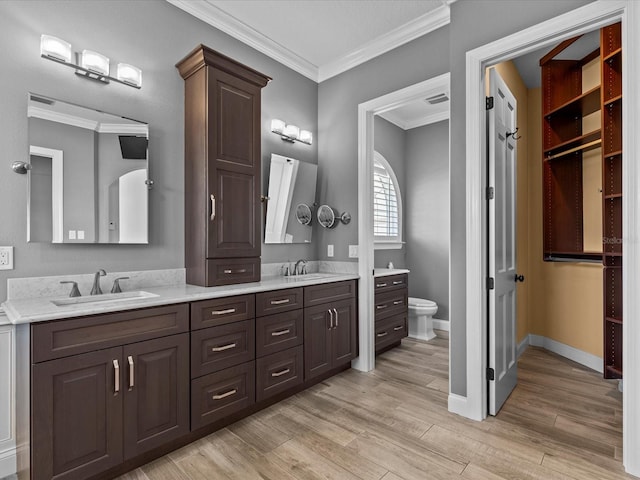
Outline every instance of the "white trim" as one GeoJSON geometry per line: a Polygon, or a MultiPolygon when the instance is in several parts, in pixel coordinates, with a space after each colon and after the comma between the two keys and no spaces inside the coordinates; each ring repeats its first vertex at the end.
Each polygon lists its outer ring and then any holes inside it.
{"type": "MultiPolygon", "coordinates": [[[[640,204],[640,165],[634,161],[638,156],[640,145],[634,133],[640,128],[640,93],[632,84],[640,75],[640,31],[640,6],[633,0],[599,0],[468,52],[466,56],[466,276],[467,401],[470,418],[485,418],[487,397],[484,376],[487,354],[485,293],[483,286],[485,278],[483,260],[486,253],[483,249],[485,229],[482,172],[485,164],[484,153],[485,126],[484,121],[484,71],[487,66],[525,54],[534,50],[598,28],[621,19],[623,23],[623,141],[623,249],[625,253],[623,260],[623,310],[627,319],[640,317],[640,298],[632,293],[640,290],[640,223],[636,206],[640,204]]],[[[640,475],[640,351],[640,326],[635,322],[623,322],[623,359],[625,382],[623,397],[623,463],[628,474],[640,475]]]]}
{"type": "Polygon", "coordinates": [[[446,111],[430,114],[413,119],[409,121],[405,121],[394,114],[394,112],[389,112],[381,117],[392,123],[405,131],[446,120],[450,118],[449,107],[446,111]]]}
{"type": "Polygon", "coordinates": [[[402,249],[405,243],[404,241],[396,242],[374,241],[374,249],[377,250],[387,250],[402,249]]]}
{"type": "Polygon", "coordinates": [[[433,329],[445,331],[450,331],[450,322],[447,320],[445,320],[434,318],[432,320],[433,329]]]}
{"type": "Polygon", "coordinates": [[[525,336],[525,338],[518,344],[517,349],[517,358],[521,358],[520,357],[531,343],[530,340],[530,334],[529,334],[525,336]]]}
{"type": "Polygon", "coordinates": [[[358,265],[360,278],[359,285],[359,357],[352,362],[352,367],[362,371],[370,371],[375,367],[373,309],[374,301],[373,288],[374,253],[372,208],[373,194],[374,116],[430,94],[435,91],[441,91],[443,86],[449,89],[450,73],[445,73],[402,89],[362,103],[358,107],[358,224],[359,254],[358,265]]]}
{"type": "Polygon", "coordinates": [[[543,348],[598,372],[603,373],[603,358],[578,349],[544,336],[529,334],[528,338],[530,346],[535,346],[543,348]]]}
{"type": "Polygon", "coordinates": [[[9,477],[17,472],[17,447],[13,447],[0,452],[0,478],[9,477]]]}
{"type": "Polygon", "coordinates": [[[468,412],[467,397],[462,396],[455,394],[449,393],[448,400],[448,411],[465,417],[471,418],[468,412]]]}
{"type": "Polygon", "coordinates": [[[133,134],[144,135],[148,136],[149,132],[148,124],[121,124],[103,123],[99,123],[96,129],[97,133],[122,134],[133,134]]]}
{"type": "Polygon", "coordinates": [[[3,352],[3,358],[6,353],[8,355],[0,365],[2,372],[0,375],[6,383],[2,386],[3,395],[9,394],[8,404],[7,406],[8,412],[2,412],[2,416],[0,420],[2,424],[2,430],[6,430],[7,436],[0,439],[0,479],[15,473],[17,469],[16,443],[16,348],[15,327],[12,325],[2,325],[0,328],[0,335],[8,335],[7,341],[2,343],[8,346],[8,352],[3,352]]]}
{"type": "Polygon", "coordinates": [[[228,34],[249,46],[310,79],[318,82],[318,67],[310,62],[225,12],[219,8],[205,1],[175,0],[166,0],[171,4],[212,26],[228,34]]]}
{"type": "Polygon", "coordinates": [[[385,34],[380,36],[338,59],[318,67],[318,79],[319,83],[368,61],[391,50],[429,33],[450,23],[450,9],[448,5],[444,5],[404,24],[385,34]]]}
{"type": "Polygon", "coordinates": [[[450,9],[449,4],[456,0],[446,2],[441,6],[382,35],[352,51],[342,57],[321,66],[317,66],[214,5],[206,1],[172,0],[166,0],[171,4],[212,26],[226,33],[306,77],[319,83],[344,72],[402,45],[427,34],[450,23],[450,9]]]}
{"type": "MultiPolygon", "coordinates": [[[[51,159],[52,167],[52,243],[63,243],[64,239],[64,225],[63,221],[64,215],[64,162],[63,158],[64,154],[62,150],[53,149],[30,145],[30,156],[35,155],[51,159]]],[[[29,193],[29,201],[27,229],[27,237],[30,241],[30,226],[31,222],[30,215],[30,200],[31,196],[29,193]]],[[[32,170],[28,170],[30,176],[32,170]]]]}
{"type": "Polygon", "coordinates": [[[42,108],[35,106],[28,106],[28,117],[41,119],[76,127],[95,131],[99,124],[99,122],[76,116],[42,108]]]}

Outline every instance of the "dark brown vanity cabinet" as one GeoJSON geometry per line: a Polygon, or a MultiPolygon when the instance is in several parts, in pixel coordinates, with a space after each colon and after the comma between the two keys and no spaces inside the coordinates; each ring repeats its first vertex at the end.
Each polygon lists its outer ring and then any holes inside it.
{"type": "Polygon", "coordinates": [[[355,291],[356,287],[356,281],[349,281],[306,287],[305,290],[304,331],[305,381],[350,362],[356,356],[357,348],[357,311],[355,291]]]}
{"type": "Polygon", "coordinates": [[[189,432],[189,383],[188,305],[178,305],[35,324],[31,327],[32,345],[41,347],[32,351],[31,402],[31,465],[32,479],[85,479],[105,471],[143,453],[165,444],[189,432]],[[183,332],[163,337],[163,330],[183,332]],[[39,362],[37,356],[54,359],[39,362]],[[67,355],[82,350],[89,352],[67,355]],[[134,343],[125,343],[128,336],[134,343]]]}
{"type": "Polygon", "coordinates": [[[270,78],[215,51],[201,45],[176,65],[185,83],[185,255],[187,283],[204,286],[211,286],[260,281],[261,230],[260,204],[261,174],[261,90],[268,82],[270,78]]]}
{"type": "Polygon", "coordinates": [[[377,354],[400,344],[402,338],[408,336],[408,274],[403,274],[375,278],[374,286],[375,302],[375,350],[377,354]]]}

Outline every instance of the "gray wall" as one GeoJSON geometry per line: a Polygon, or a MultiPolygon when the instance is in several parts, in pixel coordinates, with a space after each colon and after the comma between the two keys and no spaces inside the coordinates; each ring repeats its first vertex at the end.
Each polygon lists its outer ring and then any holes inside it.
{"type": "MultiPolygon", "coordinates": [[[[0,2],[0,44],[12,47],[0,49],[2,108],[0,119],[0,143],[3,147],[3,164],[0,173],[0,204],[12,206],[0,210],[0,245],[15,245],[15,271],[0,271],[0,302],[6,298],[6,278],[92,272],[102,267],[109,271],[169,268],[184,267],[183,213],[184,177],[183,171],[184,133],[183,82],[174,65],[201,42],[272,77],[273,81],[263,90],[262,113],[262,143],[263,171],[267,173],[270,153],[277,153],[317,164],[318,85],[260,53],[161,0],[27,1],[5,0],[0,2]],[[26,242],[27,211],[27,177],[14,174],[9,167],[16,160],[28,161],[27,92],[32,92],[145,121],[150,123],[150,175],[156,183],[150,193],[150,244],[145,246],[97,245],[52,245],[26,242]],[[43,33],[59,36],[72,44],[74,50],[91,49],[107,55],[115,62],[131,63],[143,69],[143,88],[138,90],[117,84],[106,85],[78,77],[71,69],[41,58],[39,53],[40,37],[43,33]],[[314,145],[289,144],[270,132],[270,120],[276,117],[314,133],[314,145]]],[[[315,239],[312,245],[263,245],[262,262],[277,262],[297,258],[315,259],[315,239]]],[[[263,192],[267,191],[267,176],[263,174],[263,192]]]]}
{"type": "MultiPolygon", "coordinates": [[[[378,116],[374,116],[374,149],[384,157],[390,165],[396,175],[403,204],[403,208],[406,208],[406,200],[405,149],[405,131],[394,124],[378,116]]],[[[379,268],[387,266],[389,262],[392,262],[396,268],[406,268],[406,249],[404,245],[401,249],[381,250],[375,250],[374,255],[374,266],[379,268]]],[[[406,209],[404,210],[402,222],[402,238],[406,241],[407,223],[406,209]]]]}
{"type": "Polygon", "coordinates": [[[406,181],[405,195],[406,247],[407,268],[411,271],[409,277],[409,296],[430,299],[439,304],[436,318],[449,320],[449,207],[449,121],[443,121],[406,131],[406,165],[405,169],[406,181]]]}

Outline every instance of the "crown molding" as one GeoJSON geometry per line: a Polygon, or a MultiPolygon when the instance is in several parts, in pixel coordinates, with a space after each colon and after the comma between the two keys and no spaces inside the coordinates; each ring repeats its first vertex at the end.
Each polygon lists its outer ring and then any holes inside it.
{"type": "Polygon", "coordinates": [[[99,133],[122,134],[135,134],[148,136],[149,131],[148,129],[148,125],[144,124],[137,125],[135,124],[122,124],[102,123],[98,125],[97,132],[99,133]]]}
{"type": "Polygon", "coordinates": [[[319,83],[368,61],[391,50],[444,26],[450,24],[450,9],[448,5],[444,5],[438,8],[402,25],[391,31],[365,44],[361,47],[334,61],[320,66],[318,78],[319,83]]]}
{"type": "Polygon", "coordinates": [[[33,106],[28,106],[28,117],[38,118],[50,121],[96,131],[99,122],[79,117],[33,106]]]}
{"type": "Polygon", "coordinates": [[[421,116],[410,121],[406,121],[396,116],[394,111],[391,111],[380,114],[381,117],[397,126],[398,127],[404,130],[409,130],[427,125],[449,119],[449,110],[447,109],[446,111],[434,113],[432,114],[421,116]]]}
{"type": "Polygon", "coordinates": [[[264,35],[215,6],[206,1],[174,0],[167,0],[167,2],[231,36],[312,80],[318,82],[318,67],[264,35]]]}
{"type": "Polygon", "coordinates": [[[166,0],[167,2],[233,37],[308,78],[319,83],[339,74],[450,23],[450,13],[449,4],[456,0],[443,0],[443,5],[379,37],[338,59],[318,67],[310,62],[242,22],[205,0],[200,1],[184,0],[166,0]]]}

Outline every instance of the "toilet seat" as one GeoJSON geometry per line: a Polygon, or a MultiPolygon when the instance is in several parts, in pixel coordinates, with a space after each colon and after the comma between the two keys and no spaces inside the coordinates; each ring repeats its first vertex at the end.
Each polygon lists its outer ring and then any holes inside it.
{"type": "Polygon", "coordinates": [[[425,299],[413,297],[408,297],[408,306],[413,307],[423,307],[421,308],[429,307],[433,307],[437,304],[433,301],[425,299]]]}

